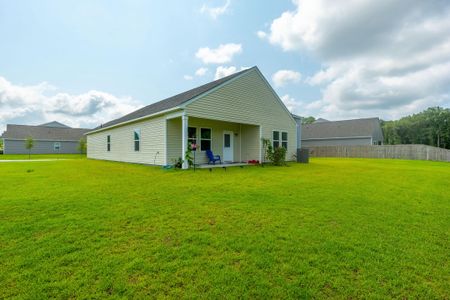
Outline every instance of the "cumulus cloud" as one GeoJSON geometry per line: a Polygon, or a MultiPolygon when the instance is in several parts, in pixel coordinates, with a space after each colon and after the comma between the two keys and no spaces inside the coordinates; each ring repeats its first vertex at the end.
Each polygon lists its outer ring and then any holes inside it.
{"type": "Polygon", "coordinates": [[[136,109],[140,106],[138,102],[128,97],[117,97],[108,93],[92,90],[85,93],[76,95],[64,93],[55,93],[56,88],[46,83],[41,83],[36,85],[26,86],[13,84],[3,77],[0,77],[0,131],[4,131],[6,123],[28,124],[33,125],[39,124],[55,120],[73,127],[82,127],[91,128],[128,113],[136,109]]]}
{"type": "Polygon", "coordinates": [[[227,67],[223,66],[220,66],[216,68],[216,70],[214,80],[216,80],[230,75],[242,70],[249,69],[249,67],[240,67],[240,69],[235,66],[231,66],[227,67]]]}
{"type": "Polygon", "coordinates": [[[272,22],[267,38],[269,42],[280,47],[285,51],[308,51],[322,62],[323,68],[308,78],[305,82],[319,87],[323,92],[323,97],[310,105],[318,109],[317,114],[331,118],[376,115],[383,117],[395,117],[400,113],[404,114],[417,111],[432,105],[448,105],[448,96],[450,89],[450,2],[437,0],[424,1],[415,0],[374,1],[366,0],[345,2],[326,0],[296,0],[294,9],[283,13],[272,22]]]}
{"type": "Polygon", "coordinates": [[[263,31],[259,30],[261,31],[257,31],[257,33],[256,33],[259,38],[261,39],[265,39],[267,37],[267,33],[263,31]]]}
{"type": "Polygon", "coordinates": [[[237,68],[234,66],[226,67],[222,66],[218,66],[216,70],[214,79],[216,80],[230,75],[236,72],[237,72],[237,68]]]}
{"type": "Polygon", "coordinates": [[[272,80],[275,86],[276,87],[280,87],[284,86],[289,83],[296,83],[300,82],[301,78],[301,74],[298,72],[291,70],[280,70],[278,71],[272,75],[272,80]]]}
{"type": "Polygon", "coordinates": [[[216,19],[221,15],[225,14],[227,12],[231,2],[230,0],[226,0],[226,1],[224,4],[224,5],[216,7],[211,7],[205,4],[201,7],[200,12],[204,14],[208,14],[211,18],[216,19]]]}
{"type": "Polygon", "coordinates": [[[198,69],[197,69],[195,73],[195,75],[200,77],[205,75],[207,73],[208,69],[209,68],[202,67],[198,69]]]}
{"type": "Polygon", "coordinates": [[[242,52],[242,44],[229,43],[227,44],[221,44],[218,48],[212,49],[208,47],[199,48],[196,53],[196,57],[206,64],[219,64],[231,62],[234,56],[242,52]]]}
{"type": "Polygon", "coordinates": [[[297,113],[301,112],[302,104],[300,101],[298,101],[292,97],[288,94],[284,95],[281,98],[282,101],[291,113],[297,113]]]}

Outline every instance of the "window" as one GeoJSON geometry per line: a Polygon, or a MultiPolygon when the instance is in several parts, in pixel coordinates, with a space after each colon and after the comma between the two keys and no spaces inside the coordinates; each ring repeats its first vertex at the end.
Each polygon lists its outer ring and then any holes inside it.
{"type": "Polygon", "coordinates": [[[280,135],[279,131],[273,131],[273,148],[278,148],[280,145],[280,135]]]}
{"type": "Polygon", "coordinates": [[[107,151],[109,152],[111,149],[111,136],[109,135],[107,135],[107,151]]]}
{"type": "Polygon", "coordinates": [[[211,150],[212,130],[209,128],[201,128],[200,137],[201,151],[211,150]]]}
{"type": "Polygon", "coordinates": [[[197,144],[197,128],[193,127],[188,127],[188,144],[192,145],[193,144],[197,144]]]}
{"type": "Polygon", "coordinates": [[[283,146],[286,150],[288,147],[288,134],[287,132],[283,132],[281,133],[282,139],[282,148],[283,146]]]}
{"type": "Polygon", "coordinates": [[[140,144],[141,134],[140,129],[135,129],[134,132],[134,151],[140,151],[140,144]]]}
{"type": "Polygon", "coordinates": [[[273,148],[283,147],[287,149],[288,145],[288,134],[287,132],[277,131],[273,131],[273,148]]]}
{"type": "Polygon", "coordinates": [[[226,148],[230,148],[231,146],[231,138],[230,134],[226,133],[228,134],[224,134],[224,147],[226,148]]]}
{"type": "Polygon", "coordinates": [[[61,146],[60,142],[55,142],[54,145],[54,151],[60,151],[61,146]]]}

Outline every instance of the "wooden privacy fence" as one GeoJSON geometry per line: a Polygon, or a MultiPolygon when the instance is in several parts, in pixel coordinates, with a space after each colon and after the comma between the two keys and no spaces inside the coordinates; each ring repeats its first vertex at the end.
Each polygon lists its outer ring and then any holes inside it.
{"type": "Polygon", "coordinates": [[[366,145],[320,146],[316,146],[308,147],[310,156],[315,157],[338,157],[361,158],[376,158],[397,159],[420,160],[445,161],[450,163],[450,150],[435,147],[426,145],[413,144],[411,145],[366,145]]]}

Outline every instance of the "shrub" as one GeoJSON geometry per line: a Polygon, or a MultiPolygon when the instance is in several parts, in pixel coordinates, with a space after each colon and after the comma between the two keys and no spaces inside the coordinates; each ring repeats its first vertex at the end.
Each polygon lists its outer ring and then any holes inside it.
{"type": "Polygon", "coordinates": [[[173,165],[174,168],[177,169],[181,169],[183,164],[183,161],[181,157],[178,157],[180,158],[174,160],[173,165]]]}
{"type": "Polygon", "coordinates": [[[280,166],[286,165],[286,148],[282,147],[278,147],[274,149],[272,155],[272,161],[273,165],[280,166]]]}
{"type": "Polygon", "coordinates": [[[286,165],[286,150],[284,147],[280,147],[274,148],[273,147],[270,140],[269,139],[265,139],[263,138],[262,140],[265,154],[264,159],[270,161],[273,165],[277,166],[281,166],[286,165]]]}
{"type": "Polygon", "coordinates": [[[193,166],[194,163],[193,158],[193,152],[192,147],[190,143],[188,143],[187,149],[185,153],[185,159],[187,162],[189,167],[193,166]]]}

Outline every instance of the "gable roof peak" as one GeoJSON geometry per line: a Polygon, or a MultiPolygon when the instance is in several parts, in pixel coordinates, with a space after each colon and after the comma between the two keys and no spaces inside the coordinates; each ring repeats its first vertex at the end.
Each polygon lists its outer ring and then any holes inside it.
{"type": "Polygon", "coordinates": [[[57,121],[53,121],[39,125],[38,126],[50,127],[63,128],[71,128],[71,127],[57,121]]]}
{"type": "Polygon", "coordinates": [[[257,66],[253,66],[253,67],[246,69],[240,71],[227,76],[202,85],[157,102],[150,104],[117,119],[105,123],[98,127],[93,129],[93,131],[109,127],[141,118],[168,110],[176,108],[189,101],[230,81],[254,70],[260,72],[257,66]]]}

